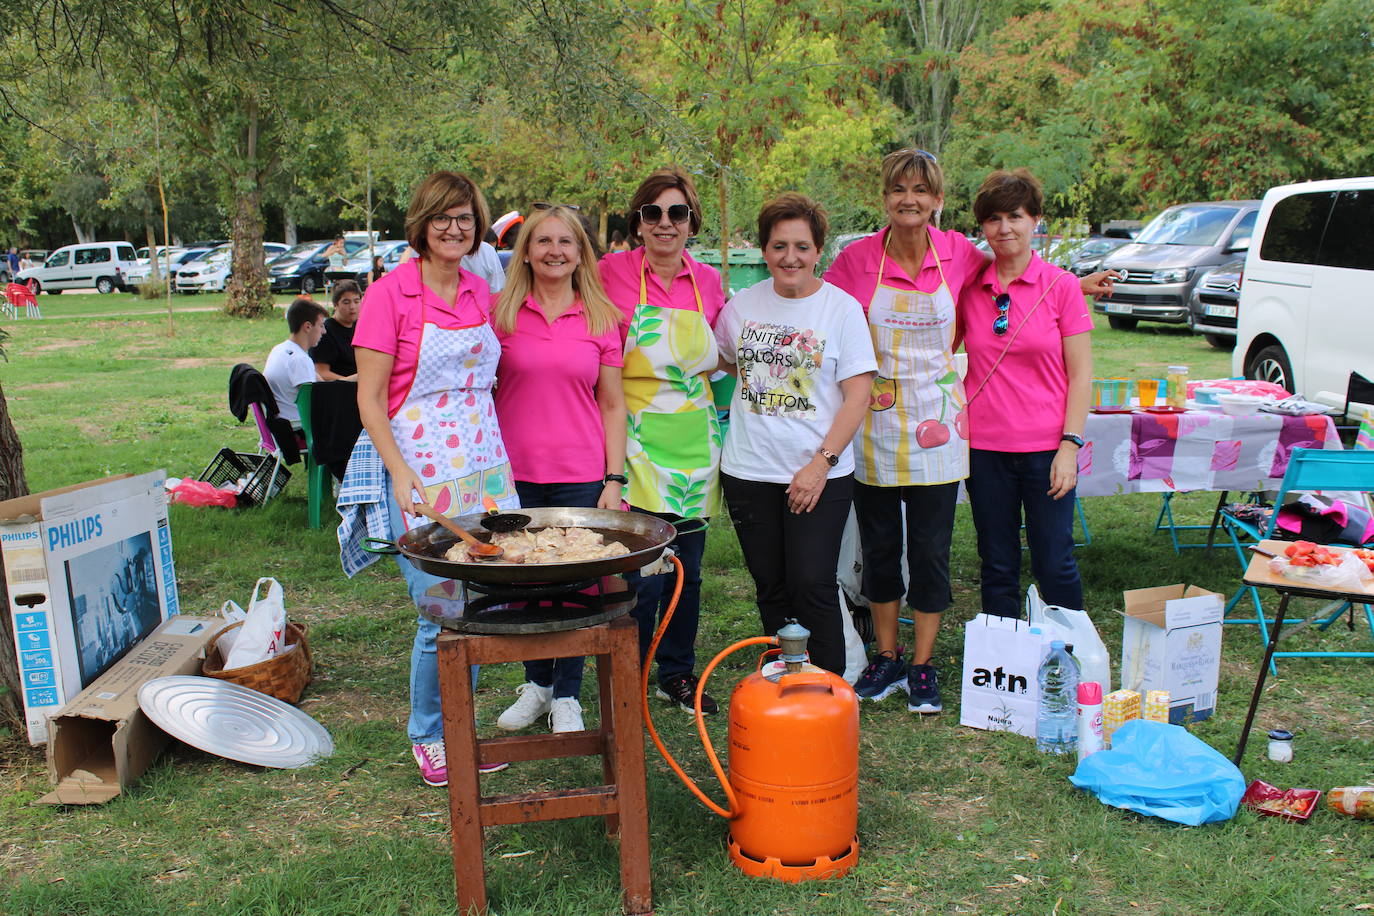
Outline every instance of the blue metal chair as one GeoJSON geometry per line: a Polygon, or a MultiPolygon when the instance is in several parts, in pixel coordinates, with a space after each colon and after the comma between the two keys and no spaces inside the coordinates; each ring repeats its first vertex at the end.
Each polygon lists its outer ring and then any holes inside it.
{"type": "MultiPolygon", "coordinates": [[[[1283,506],[1289,493],[1321,491],[1331,493],[1374,493],[1374,450],[1333,450],[1300,448],[1294,450],[1274,503],[1275,507],[1283,506]]],[[[1277,527],[1277,507],[1263,525],[1238,518],[1226,509],[1222,513],[1222,522],[1243,569],[1249,565],[1249,557],[1240,538],[1249,538],[1251,543],[1274,537],[1277,527]]],[[[1227,605],[1228,612],[1248,594],[1255,609],[1255,618],[1237,619],[1227,618],[1226,623],[1253,623],[1259,628],[1262,644],[1268,644],[1270,626],[1274,620],[1265,617],[1259,593],[1255,587],[1243,585],[1227,605]]],[[[1354,606],[1349,602],[1332,602],[1307,619],[1295,625],[1289,633],[1314,623],[1319,630],[1326,630],[1346,612],[1350,612],[1349,629],[1354,629],[1354,606]]],[[[1272,658],[1320,657],[1335,658],[1374,658],[1374,651],[1276,651],[1272,658]]],[[[1374,638],[1374,605],[1363,603],[1364,612],[1374,638]]],[[[1276,672],[1276,665],[1271,661],[1270,672],[1276,672]]]]}

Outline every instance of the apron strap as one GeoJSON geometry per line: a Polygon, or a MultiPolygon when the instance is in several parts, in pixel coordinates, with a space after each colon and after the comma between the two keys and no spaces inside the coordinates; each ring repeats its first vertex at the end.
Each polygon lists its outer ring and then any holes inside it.
{"type": "MultiPolygon", "coordinates": [[[[640,283],[639,306],[647,305],[647,271],[648,267],[647,254],[641,262],[639,279],[640,283]]],[[[704,315],[704,308],[699,287],[693,269],[683,261],[693,287],[696,309],[700,313],[704,315]]]]}

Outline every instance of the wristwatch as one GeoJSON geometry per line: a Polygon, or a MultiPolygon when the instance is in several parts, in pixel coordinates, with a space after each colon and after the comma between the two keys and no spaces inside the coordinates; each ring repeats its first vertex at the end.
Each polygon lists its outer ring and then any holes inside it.
{"type": "Polygon", "coordinates": [[[1083,437],[1077,434],[1065,432],[1061,437],[1061,441],[1066,442],[1071,442],[1081,449],[1085,446],[1085,441],[1083,437]]]}
{"type": "Polygon", "coordinates": [[[603,479],[603,483],[615,482],[620,484],[623,486],[628,484],[628,477],[621,474],[607,473],[603,479]]]}
{"type": "Polygon", "coordinates": [[[817,449],[817,453],[827,462],[829,466],[833,467],[837,466],[839,459],[838,455],[829,451],[822,447],[817,449]]]}

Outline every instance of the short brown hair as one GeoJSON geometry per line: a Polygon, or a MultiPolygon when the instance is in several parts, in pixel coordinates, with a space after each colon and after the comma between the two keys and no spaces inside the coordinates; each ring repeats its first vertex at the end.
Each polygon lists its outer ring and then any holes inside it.
{"type": "Polygon", "coordinates": [[[470,251],[474,251],[487,232],[490,222],[488,206],[482,194],[474,182],[463,174],[450,171],[439,171],[430,175],[417,186],[406,214],[403,231],[409,246],[420,256],[427,254],[426,230],[429,219],[453,207],[470,204],[474,212],[473,242],[470,251]]]}
{"type": "Polygon", "coordinates": [[[1037,218],[1043,215],[1043,189],[1038,179],[1025,167],[1012,170],[999,170],[992,173],[985,179],[976,194],[973,204],[974,218],[980,225],[996,213],[1010,213],[1022,207],[1028,215],[1037,218]]]}
{"type": "Polygon", "coordinates": [[[640,208],[652,203],[665,191],[676,188],[682,192],[690,209],[689,234],[694,235],[698,234],[702,225],[700,201],[693,182],[686,172],[675,166],[657,169],[643,180],[632,197],[628,216],[628,230],[630,237],[637,237],[640,224],[640,208]]]}
{"type": "Polygon", "coordinates": [[[359,285],[356,281],[346,279],[335,282],[331,291],[331,301],[334,306],[337,306],[340,299],[345,295],[351,293],[361,295],[361,289],[359,285]]]}
{"type": "Polygon", "coordinates": [[[894,185],[906,175],[914,175],[924,182],[932,194],[938,197],[943,197],[944,192],[942,171],[933,154],[916,148],[905,148],[888,153],[883,159],[881,169],[883,194],[890,192],[894,185]]]}
{"type": "Polygon", "coordinates": [[[814,245],[818,249],[823,249],[828,228],[828,219],[823,207],[817,202],[799,193],[789,192],[781,195],[763,206],[758,217],[758,232],[761,247],[767,245],[774,227],[780,222],[795,219],[807,222],[810,228],[814,245]]]}

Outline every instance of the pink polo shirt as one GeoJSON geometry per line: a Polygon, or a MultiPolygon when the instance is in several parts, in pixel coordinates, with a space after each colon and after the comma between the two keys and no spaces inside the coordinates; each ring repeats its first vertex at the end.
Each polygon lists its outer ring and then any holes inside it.
{"type": "Polygon", "coordinates": [[[502,345],[494,399],[499,423],[516,480],[540,484],[600,482],[606,472],[604,427],[595,392],[601,366],[622,367],[622,344],[618,328],[612,327],[596,337],[590,335],[580,300],[550,324],[539,304],[530,296],[518,311],[513,332],[496,331],[502,345]]]}
{"type": "Polygon", "coordinates": [[[696,261],[684,251],[682,268],[669,285],[665,286],[660,277],[651,269],[646,269],[644,248],[637,248],[629,251],[608,253],[599,262],[601,280],[610,300],[620,308],[624,316],[620,326],[620,334],[623,341],[639,299],[641,275],[646,275],[646,292],[648,304],[661,307],[694,310],[696,305],[693,277],[700,294],[703,313],[709,326],[714,327],[718,315],[725,304],[720,275],[715,268],[696,261]]]}
{"type": "Polygon", "coordinates": [[[363,299],[353,338],[353,345],[391,355],[394,361],[388,385],[388,414],[393,417],[405,401],[416,371],[424,320],[448,329],[470,327],[487,322],[489,314],[489,288],[483,279],[465,270],[460,271],[459,287],[454,304],[448,303],[422,283],[418,257],[400,265],[369,285],[363,299]]]}
{"type": "Polygon", "coordinates": [[[939,287],[942,273],[950,288],[950,295],[957,300],[963,288],[978,277],[989,260],[959,232],[932,229],[924,261],[916,277],[911,279],[896,261],[884,255],[884,246],[889,227],[852,243],[843,249],[824,275],[824,279],[846,291],[860,302],[866,314],[878,283],[880,265],[883,285],[899,289],[932,292],[939,287]]]}
{"type": "Polygon", "coordinates": [[[1094,326],[1077,277],[1047,263],[1034,253],[1024,273],[1008,285],[1011,301],[1007,334],[997,336],[992,328],[999,313],[994,301],[1001,292],[994,263],[990,263],[958,300],[958,315],[969,360],[965,388],[969,398],[970,447],[977,449],[1010,452],[1050,451],[1058,448],[1062,437],[1067,395],[1067,375],[1062,339],[1091,331],[1094,326]]]}

